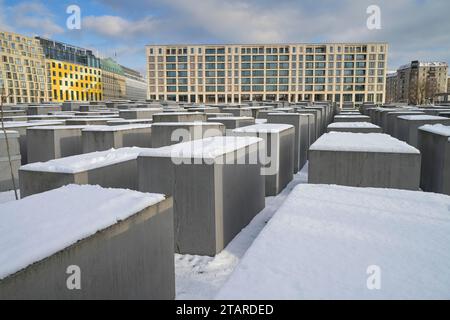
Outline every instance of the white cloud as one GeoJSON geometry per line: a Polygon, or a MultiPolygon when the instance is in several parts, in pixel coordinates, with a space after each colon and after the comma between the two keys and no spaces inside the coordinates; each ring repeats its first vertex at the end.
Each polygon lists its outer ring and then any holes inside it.
{"type": "Polygon", "coordinates": [[[64,32],[64,29],[55,22],[53,13],[41,3],[37,2],[23,2],[5,8],[6,18],[7,23],[9,23],[10,27],[15,30],[24,30],[35,34],[39,34],[48,37],[56,34],[60,34],[64,32]]]}
{"type": "Polygon", "coordinates": [[[103,16],[88,16],[83,19],[81,27],[87,31],[91,31],[99,35],[114,38],[133,38],[137,36],[141,36],[147,34],[155,29],[157,22],[150,17],[145,17],[139,20],[134,21],[130,21],[118,16],[105,15],[103,16]]]}

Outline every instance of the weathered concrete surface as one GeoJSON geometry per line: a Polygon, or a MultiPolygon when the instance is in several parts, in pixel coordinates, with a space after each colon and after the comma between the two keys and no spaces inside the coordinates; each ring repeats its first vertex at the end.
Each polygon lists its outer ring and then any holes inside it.
{"type": "Polygon", "coordinates": [[[217,117],[215,118],[210,118],[206,120],[209,122],[213,122],[217,123],[218,122],[224,124],[227,130],[232,130],[238,128],[256,124],[255,123],[255,119],[251,117],[217,117]]]}
{"type": "Polygon", "coordinates": [[[342,132],[363,133],[382,133],[382,129],[378,126],[370,123],[368,122],[336,122],[338,123],[333,123],[327,126],[327,132],[342,132]]]}
{"type": "Polygon", "coordinates": [[[396,119],[400,116],[407,115],[420,115],[425,113],[418,111],[391,111],[386,113],[386,118],[385,127],[383,128],[385,133],[389,134],[394,137],[398,137],[398,119],[396,119]]]}
{"type": "Polygon", "coordinates": [[[308,120],[307,116],[297,113],[274,113],[268,115],[268,123],[272,123],[285,124],[293,125],[295,129],[295,139],[294,162],[294,173],[296,173],[306,164],[307,158],[307,154],[309,138],[308,133],[309,130],[308,125],[308,120]]]}
{"type": "Polygon", "coordinates": [[[421,186],[422,191],[440,193],[450,195],[450,127],[436,128],[436,126],[424,126],[419,128],[418,139],[418,147],[422,154],[421,179],[421,186]]]}
{"type": "Polygon", "coordinates": [[[399,151],[393,151],[397,148],[387,148],[385,152],[377,147],[373,148],[364,143],[359,141],[362,135],[379,140],[379,136],[386,136],[382,139],[386,140],[385,146],[388,147],[392,142],[387,135],[373,134],[339,133],[330,133],[322,136],[310,149],[309,160],[308,182],[315,184],[334,184],[347,186],[360,187],[388,188],[414,190],[419,190],[420,178],[421,156],[419,151],[411,147],[411,151],[402,151],[406,147],[399,141],[394,144],[399,146],[399,151]],[[322,147],[324,141],[329,138],[329,135],[340,135],[340,141],[353,139],[351,148],[339,147],[322,147]]]}
{"type": "Polygon", "coordinates": [[[184,122],[176,122],[174,123],[156,123],[152,125],[151,147],[155,148],[172,145],[177,143],[184,142],[206,138],[216,136],[221,136],[225,135],[225,126],[221,123],[197,122],[186,123],[184,122]]]}
{"type": "Polygon", "coordinates": [[[5,123],[5,128],[9,130],[16,131],[19,133],[19,139],[21,159],[22,164],[28,164],[27,149],[27,128],[37,126],[60,125],[64,125],[64,121],[38,121],[36,122],[13,122],[5,123]]]}
{"type": "Polygon", "coordinates": [[[116,149],[126,147],[151,147],[151,141],[152,125],[138,124],[134,125],[114,126],[103,126],[88,128],[82,130],[82,149],[83,153],[88,153],[90,152],[107,150],[112,148],[116,149]]]}
{"type": "Polygon", "coordinates": [[[424,125],[429,124],[437,124],[450,125],[450,119],[448,118],[435,116],[421,115],[411,115],[407,116],[398,116],[398,139],[402,140],[415,147],[419,146],[418,145],[418,128],[424,125]]]}
{"type": "Polygon", "coordinates": [[[80,154],[82,153],[82,129],[86,128],[86,126],[40,126],[27,129],[27,147],[28,163],[39,162],[43,162],[54,159],[80,154]]]}
{"type": "MultiPolygon", "coordinates": [[[[14,188],[13,180],[11,176],[11,170],[8,157],[6,141],[4,132],[0,130],[0,192],[11,190],[15,189],[14,188]]],[[[19,140],[19,133],[15,131],[6,131],[11,160],[12,167],[12,171],[16,189],[19,185],[18,176],[18,171],[21,164],[21,160],[19,140]]]]}
{"type": "Polygon", "coordinates": [[[164,110],[161,108],[140,108],[138,109],[120,110],[119,113],[119,117],[125,119],[152,119],[152,116],[157,113],[160,113],[164,110]]]}
{"type": "Polygon", "coordinates": [[[335,116],[334,117],[334,122],[371,122],[371,120],[369,116],[359,115],[337,115],[335,116]]]}
{"type": "Polygon", "coordinates": [[[138,189],[137,180],[138,173],[137,168],[137,157],[139,153],[139,148],[128,148],[112,151],[95,152],[88,154],[79,155],[53,160],[45,163],[46,167],[39,166],[39,164],[31,164],[21,167],[19,171],[19,184],[22,198],[31,195],[58,188],[65,185],[72,184],[85,185],[83,184],[98,185],[107,188],[120,188],[134,190],[138,189]],[[122,160],[112,162],[107,159],[120,153],[129,151],[135,153],[126,157],[122,160]],[[86,165],[84,163],[95,160],[95,165],[86,165]]]}
{"type": "Polygon", "coordinates": [[[207,144],[214,145],[237,137],[216,137],[207,139],[189,142],[158,149],[153,153],[144,153],[138,158],[139,176],[139,190],[143,192],[155,192],[172,195],[174,199],[175,247],[177,253],[214,256],[225,248],[228,243],[265,207],[264,177],[260,175],[261,169],[261,164],[241,164],[257,150],[258,146],[253,143],[249,146],[241,147],[225,154],[211,150],[215,154],[213,158],[208,157],[208,150],[199,150],[203,146],[208,149],[207,144]],[[175,163],[171,155],[175,147],[180,148],[185,147],[199,156],[203,154],[207,158],[193,158],[186,154],[182,163],[175,163]],[[222,161],[231,157],[236,161],[222,161]]]}
{"type": "Polygon", "coordinates": [[[164,122],[185,122],[206,121],[207,119],[206,115],[204,113],[192,112],[165,112],[163,113],[158,113],[153,115],[153,123],[164,122]]]}
{"type": "MultiPolygon", "coordinates": [[[[73,244],[58,252],[42,259],[12,275],[0,280],[0,300],[45,299],[65,300],[120,299],[175,299],[175,279],[173,249],[174,244],[173,217],[173,207],[172,198],[168,198],[162,201],[138,211],[133,215],[73,244]],[[81,271],[81,290],[69,290],[66,284],[70,275],[66,273],[68,266],[78,266],[81,271]]],[[[57,227],[57,221],[48,221],[48,228],[57,227]]],[[[35,199],[36,207],[41,205],[38,195],[35,199]]],[[[74,224],[78,216],[74,214],[74,224]]],[[[86,202],[90,199],[80,199],[86,202]]],[[[31,232],[30,237],[35,236],[31,232]]]]}
{"type": "Polygon", "coordinates": [[[264,165],[263,172],[265,179],[265,192],[266,196],[275,196],[281,192],[293,178],[294,164],[294,150],[295,128],[291,125],[267,124],[261,124],[259,125],[249,126],[232,130],[235,136],[249,136],[258,137],[264,139],[265,145],[265,151],[263,155],[260,154],[261,161],[264,165]]]}

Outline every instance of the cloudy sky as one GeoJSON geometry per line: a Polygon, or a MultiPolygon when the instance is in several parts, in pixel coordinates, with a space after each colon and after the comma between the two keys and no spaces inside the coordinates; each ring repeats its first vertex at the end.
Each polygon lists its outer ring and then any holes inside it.
{"type": "Polygon", "coordinates": [[[38,1],[0,0],[0,30],[9,30],[28,35],[39,35],[91,49],[102,56],[114,56],[121,64],[145,71],[144,45],[149,44],[194,43],[250,43],[379,41],[388,42],[390,46],[389,69],[393,69],[412,60],[441,61],[450,62],[450,0],[392,0],[388,1],[364,0],[94,0],[73,1],[57,0],[38,1]],[[66,10],[69,5],[78,5],[81,10],[81,30],[69,30],[66,26],[67,15],[66,10]],[[369,5],[378,5],[381,10],[381,30],[368,30],[366,22],[369,16],[366,12],[369,5]]]}

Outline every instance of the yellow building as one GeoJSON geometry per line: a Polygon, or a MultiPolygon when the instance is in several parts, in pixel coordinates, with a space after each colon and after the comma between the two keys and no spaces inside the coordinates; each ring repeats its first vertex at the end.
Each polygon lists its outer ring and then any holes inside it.
{"type": "Polygon", "coordinates": [[[103,99],[102,82],[102,72],[100,68],[94,68],[90,67],[57,60],[48,60],[50,68],[52,91],[52,101],[56,102],[71,101],[99,101],[103,99]]]}

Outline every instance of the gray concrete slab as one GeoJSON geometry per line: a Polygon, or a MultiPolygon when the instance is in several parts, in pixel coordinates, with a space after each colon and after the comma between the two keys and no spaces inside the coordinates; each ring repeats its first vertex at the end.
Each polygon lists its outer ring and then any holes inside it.
{"type": "Polygon", "coordinates": [[[268,123],[272,123],[285,124],[293,125],[295,129],[295,139],[294,162],[294,173],[297,173],[306,164],[309,139],[308,133],[309,129],[308,124],[308,116],[296,113],[274,113],[268,115],[268,123]]]}
{"type": "Polygon", "coordinates": [[[152,125],[151,147],[156,148],[172,145],[177,143],[184,142],[206,138],[216,136],[224,136],[226,128],[222,123],[196,122],[176,122],[172,123],[167,122],[163,123],[156,123],[152,125]]]}
{"type": "Polygon", "coordinates": [[[90,152],[107,150],[112,148],[116,149],[126,147],[141,147],[145,148],[151,146],[152,125],[142,124],[131,124],[133,125],[109,126],[93,126],[82,130],[82,149],[83,153],[88,153],[90,152]]]}
{"type": "Polygon", "coordinates": [[[333,132],[324,135],[315,142],[310,148],[309,161],[308,182],[314,184],[333,184],[358,187],[391,188],[396,189],[419,190],[420,176],[421,156],[418,150],[403,142],[384,134],[370,133],[366,134],[333,132]]]}
{"type": "Polygon", "coordinates": [[[54,159],[80,154],[82,153],[82,129],[84,129],[88,126],[40,126],[36,127],[27,128],[27,149],[28,163],[39,162],[43,162],[54,159]]]}
{"type": "Polygon", "coordinates": [[[261,174],[261,163],[250,163],[245,159],[257,157],[258,145],[262,140],[256,138],[215,137],[207,139],[192,141],[141,153],[138,159],[139,175],[139,190],[143,192],[156,192],[174,196],[175,249],[177,253],[214,256],[225,248],[228,243],[264,208],[265,204],[264,178],[261,174]]]}
{"type": "Polygon", "coordinates": [[[421,190],[428,192],[441,193],[450,195],[450,126],[434,125],[426,125],[419,128],[418,135],[418,147],[422,154],[421,179],[421,190]]]}
{"type": "Polygon", "coordinates": [[[397,117],[398,121],[398,139],[402,140],[415,147],[419,146],[418,145],[418,128],[424,125],[429,124],[439,124],[450,125],[450,119],[448,118],[435,116],[423,115],[408,115],[406,116],[401,116],[397,117]]]}
{"type": "Polygon", "coordinates": [[[265,192],[266,196],[275,196],[281,192],[293,178],[294,164],[294,149],[295,129],[293,125],[275,124],[260,124],[239,128],[233,130],[233,134],[237,136],[245,136],[256,137],[264,139],[265,147],[265,152],[261,155],[260,153],[261,160],[264,165],[262,173],[265,178],[265,192]]]}
{"type": "Polygon", "coordinates": [[[152,299],[175,299],[175,280],[173,248],[173,203],[170,197],[165,199],[160,195],[147,195],[127,190],[103,189],[96,186],[68,186],[64,188],[44,193],[9,204],[5,207],[0,206],[2,226],[9,229],[15,229],[6,237],[10,242],[9,250],[0,252],[0,261],[8,261],[8,269],[1,268],[2,276],[0,282],[0,300],[36,299],[41,300],[152,299]],[[68,286],[76,284],[75,277],[79,269],[80,290],[68,286]],[[45,204],[45,214],[36,214],[24,211],[33,208],[38,212],[45,204]],[[105,213],[104,208],[113,205],[115,210],[105,213]],[[141,207],[134,205],[134,201],[139,201],[141,207]],[[96,219],[88,218],[92,214],[96,219]],[[30,248],[39,244],[34,250],[30,248]]]}

